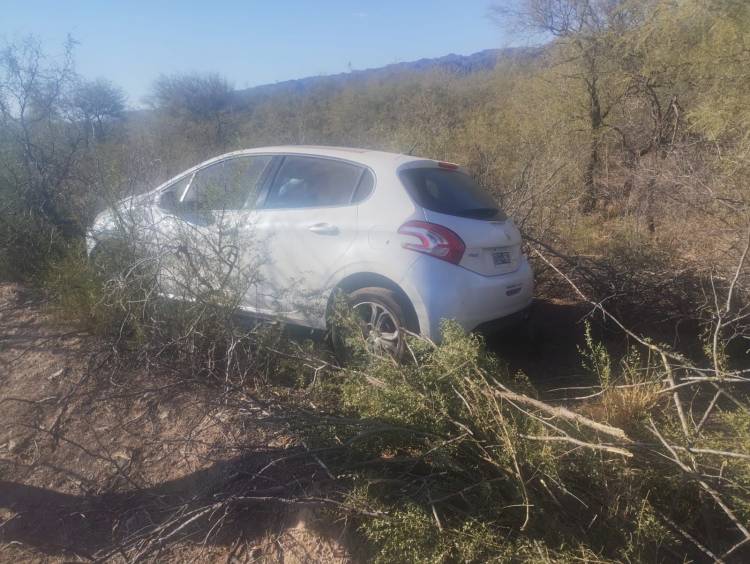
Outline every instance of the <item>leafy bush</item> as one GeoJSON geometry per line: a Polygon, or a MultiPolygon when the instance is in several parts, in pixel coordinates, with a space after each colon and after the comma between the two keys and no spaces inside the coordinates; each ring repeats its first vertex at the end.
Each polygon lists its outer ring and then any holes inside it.
{"type": "MultiPolygon", "coordinates": [[[[600,393],[577,413],[536,400],[535,391],[521,374],[512,375],[503,362],[485,350],[481,337],[465,334],[457,325],[444,323],[442,343],[436,347],[419,340],[411,343],[415,360],[402,366],[382,357],[370,357],[339,375],[340,395],[329,404],[340,416],[303,417],[299,429],[309,446],[321,448],[329,467],[352,483],[345,503],[369,516],[360,519],[359,531],[369,543],[375,561],[453,562],[516,561],[663,561],[671,551],[684,552],[693,548],[678,531],[685,530],[702,539],[709,525],[699,517],[707,512],[705,493],[668,460],[647,430],[650,421],[656,420],[671,444],[681,444],[679,425],[660,394],[663,373],[633,350],[616,366],[610,366],[609,353],[591,339],[598,369],[606,374],[600,393]]],[[[708,432],[695,446],[709,445],[712,437],[728,437],[729,428],[723,427],[708,432]]],[[[722,522],[723,516],[712,508],[710,518],[722,522]]],[[[742,483],[744,469],[732,475],[742,483]]],[[[747,436],[740,427],[736,436],[747,436]]],[[[745,502],[736,502],[740,512],[745,502]]]]}

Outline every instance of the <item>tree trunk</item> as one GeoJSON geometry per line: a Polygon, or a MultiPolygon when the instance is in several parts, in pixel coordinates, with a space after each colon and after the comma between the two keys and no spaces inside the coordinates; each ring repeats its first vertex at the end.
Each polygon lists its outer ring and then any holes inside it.
{"type": "Polygon", "coordinates": [[[587,79],[586,83],[589,96],[590,122],[590,129],[592,137],[590,147],[588,159],[583,178],[584,188],[584,192],[580,202],[580,209],[582,213],[589,214],[594,211],[597,205],[598,199],[595,176],[599,161],[598,147],[600,130],[603,124],[603,119],[601,106],[598,93],[597,79],[594,75],[591,79],[587,79]]]}
{"type": "Polygon", "coordinates": [[[595,172],[598,162],[598,142],[595,137],[591,143],[588,160],[583,179],[584,187],[583,195],[580,201],[580,209],[583,214],[590,214],[596,208],[597,200],[595,181],[595,172]]]}

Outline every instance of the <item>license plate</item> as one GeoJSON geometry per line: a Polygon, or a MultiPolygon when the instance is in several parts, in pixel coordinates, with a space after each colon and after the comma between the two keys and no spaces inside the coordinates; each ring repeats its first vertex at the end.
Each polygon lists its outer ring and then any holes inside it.
{"type": "Polygon", "coordinates": [[[492,253],[494,265],[499,266],[510,264],[512,262],[511,255],[511,251],[493,251],[492,253]]]}

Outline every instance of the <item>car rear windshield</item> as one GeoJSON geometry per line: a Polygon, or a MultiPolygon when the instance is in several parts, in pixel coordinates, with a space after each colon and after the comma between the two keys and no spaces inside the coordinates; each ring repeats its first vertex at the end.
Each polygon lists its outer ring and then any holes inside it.
{"type": "Polygon", "coordinates": [[[412,199],[420,206],[429,210],[449,215],[486,220],[503,220],[507,218],[499,208],[494,200],[468,175],[460,171],[438,168],[411,168],[401,172],[400,177],[412,199]]]}

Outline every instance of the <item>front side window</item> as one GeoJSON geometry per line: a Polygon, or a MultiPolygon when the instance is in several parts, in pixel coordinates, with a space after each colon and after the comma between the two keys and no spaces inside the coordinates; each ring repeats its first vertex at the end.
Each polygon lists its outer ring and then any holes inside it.
{"type": "Polygon", "coordinates": [[[494,199],[488,194],[468,175],[462,171],[437,168],[414,168],[404,170],[399,175],[409,194],[415,203],[428,210],[450,215],[470,218],[491,220],[503,220],[507,218],[499,208],[494,199]]]}
{"type": "Polygon", "coordinates": [[[183,204],[202,210],[237,210],[250,207],[254,204],[264,170],[271,160],[271,156],[250,156],[248,157],[238,157],[219,162],[197,171],[183,200],[183,204]]]}
{"type": "Polygon", "coordinates": [[[351,203],[352,196],[362,174],[362,167],[335,160],[302,156],[286,156],[271,187],[265,206],[267,208],[301,208],[346,205],[351,203]]]}
{"type": "Polygon", "coordinates": [[[165,189],[160,192],[159,197],[158,204],[162,209],[169,210],[173,210],[187,187],[193,175],[188,175],[174,182],[165,189]]]}

